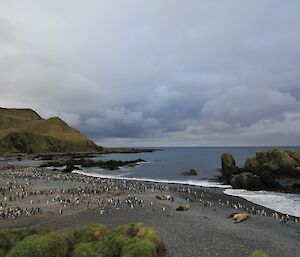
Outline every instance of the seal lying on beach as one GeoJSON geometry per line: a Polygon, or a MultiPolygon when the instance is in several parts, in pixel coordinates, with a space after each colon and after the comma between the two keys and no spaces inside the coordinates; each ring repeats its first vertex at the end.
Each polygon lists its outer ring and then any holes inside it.
{"type": "Polygon", "coordinates": [[[176,208],[176,211],[186,211],[190,209],[192,207],[188,204],[182,204],[184,205],[180,205],[180,206],[176,208]]]}
{"type": "Polygon", "coordinates": [[[170,195],[161,195],[163,196],[156,195],[156,198],[160,200],[169,200],[173,202],[174,200],[174,198],[170,195]]]}
{"type": "Polygon", "coordinates": [[[233,216],[233,220],[235,220],[235,223],[239,223],[245,221],[250,218],[250,215],[245,213],[238,213],[233,216]]]}

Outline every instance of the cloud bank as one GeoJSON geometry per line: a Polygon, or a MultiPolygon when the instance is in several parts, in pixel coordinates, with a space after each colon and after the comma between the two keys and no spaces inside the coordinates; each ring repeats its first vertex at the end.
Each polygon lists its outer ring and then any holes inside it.
{"type": "Polygon", "coordinates": [[[246,3],[241,1],[149,1],[98,1],[68,0],[36,1],[32,0],[24,1],[11,0],[0,2],[0,107],[31,107],[45,117],[59,116],[101,145],[150,146],[283,145],[300,145],[300,66],[299,1],[253,0],[246,3]]]}

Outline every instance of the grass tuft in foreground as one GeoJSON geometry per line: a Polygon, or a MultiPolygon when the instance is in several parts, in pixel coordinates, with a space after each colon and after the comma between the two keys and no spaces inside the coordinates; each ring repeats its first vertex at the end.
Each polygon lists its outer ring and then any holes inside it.
{"type": "Polygon", "coordinates": [[[269,255],[268,255],[264,252],[260,250],[255,250],[254,253],[253,251],[249,257],[269,257],[269,255]]]}
{"type": "Polygon", "coordinates": [[[39,232],[32,230],[26,230],[15,232],[0,231],[0,257],[161,257],[165,256],[165,249],[164,245],[153,229],[140,223],[121,226],[110,230],[103,225],[97,224],[93,224],[78,228],[65,233],[49,232],[39,232]]]}

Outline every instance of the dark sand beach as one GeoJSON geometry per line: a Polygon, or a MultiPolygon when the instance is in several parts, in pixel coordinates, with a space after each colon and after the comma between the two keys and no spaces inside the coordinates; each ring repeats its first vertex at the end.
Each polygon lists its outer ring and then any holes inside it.
{"type": "Polygon", "coordinates": [[[131,222],[142,222],[155,228],[167,247],[167,257],[225,256],[247,256],[255,249],[262,249],[272,257],[297,257],[300,250],[300,223],[297,218],[284,215],[256,205],[240,198],[224,195],[220,189],[214,189],[174,185],[168,185],[122,180],[94,178],[76,174],[54,172],[38,168],[28,167],[27,168],[3,164],[0,168],[0,215],[0,229],[13,230],[27,228],[44,229],[62,231],[75,227],[91,223],[103,223],[110,227],[131,222]],[[249,219],[237,225],[232,219],[226,217],[234,212],[243,212],[251,214],[249,219]],[[188,204],[192,207],[186,211],[175,211],[180,204],[188,204]],[[172,195],[174,201],[156,199],[157,195],[172,195]]]}

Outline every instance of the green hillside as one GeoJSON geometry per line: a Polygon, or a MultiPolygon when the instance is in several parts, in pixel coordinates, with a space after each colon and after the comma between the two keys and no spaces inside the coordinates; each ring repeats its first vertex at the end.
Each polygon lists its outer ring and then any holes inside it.
{"type": "Polygon", "coordinates": [[[36,112],[30,109],[12,109],[0,108],[0,155],[9,155],[21,153],[39,153],[62,152],[84,152],[97,151],[98,147],[94,142],[90,140],[75,129],[69,126],[63,121],[57,117],[46,119],[41,118],[36,112]]]}

